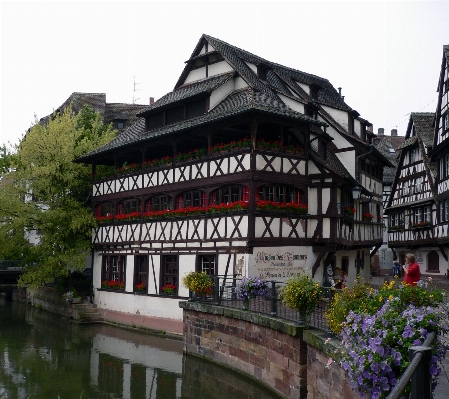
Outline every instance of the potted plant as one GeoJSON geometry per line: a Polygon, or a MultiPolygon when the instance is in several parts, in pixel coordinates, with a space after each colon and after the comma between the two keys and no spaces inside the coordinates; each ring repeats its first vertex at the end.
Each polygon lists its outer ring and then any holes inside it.
{"type": "Polygon", "coordinates": [[[191,291],[198,294],[204,295],[208,295],[213,292],[212,288],[213,282],[212,278],[204,272],[190,272],[182,279],[183,285],[191,291]]]}
{"type": "Polygon", "coordinates": [[[108,282],[109,281],[105,280],[101,282],[101,288],[103,289],[107,289],[109,288],[108,283],[108,282]]]}
{"type": "Polygon", "coordinates": [[[238,283],[235,291],[238,298],[243,300],[243,309],[248,311],[249,307],[249,299],[254,298],[258,296],[265,297],[269,296],[270,292],[270,288],[267,280],[261,279],[258,277],[248,277],[243,279],[238,283]]]}
{"type": "Polygon", "coordinates": [[[363,221],[372,221],[372,220],[374,216],[373,214],[366,212],[364,212],[362,217],[363,221]]]}
{"type": "Polygon", "coordinates": [[[306,275],[302,274],[301,275],[295,276],[287,280],[285,285],[280,290],[279,295],[279,299],[284,302],[287,307],[297,310],[300,316],[300,322],[306,322],[323,296],[323,290],[320,284],[312,280],[312,278],[306,275]]]}
{"type": "Polygon", "coordinates": [[[354,217],[355,212],[356,214],[356,209],[354,207],[348,206],[345,209],[345,213],[347,216],[354,217]]]}
{"type": "Polygon", "coordinates": [[[144,282],[142,282],[134,286],[134,290],[136,293],[140,293],[142,294],[146,293],[146,288],[147,288],[144,282]]]}
{"type": "Polygon", "coordinates": [[[164,295],[174,295],[176,292],[176,286],[172,284],[167,284],[161,288],[161,292],[162,291],[164,295]]]}

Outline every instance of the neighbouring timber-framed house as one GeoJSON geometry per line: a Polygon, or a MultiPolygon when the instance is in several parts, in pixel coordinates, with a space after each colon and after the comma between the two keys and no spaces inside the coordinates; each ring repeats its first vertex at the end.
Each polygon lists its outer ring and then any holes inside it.
{"type": "Polygon", "coordinates": [[[437,164],[436,194],[438,209],[434,231],[441,252],[445,259],[444,267],[440,267],[440,272],[449,276],[448,256],[449,250],[449,44],[443,47],[443,53],[441,69],[437,91],[438,93],[438,101],[435,116],[435,131],[432,155],[432,160],[437,164]]]}
{"type": "Polygon", "coordinates": [[[435,164],[430,161],[429,153],[433,147],[434,127],[434,113],[411,113],[404,144],[400,147],[401,151],[399,162],[392,190],[386,211],[388,218],[389,245],[393,250],[401,264],[405,264],[405,255],[410,252],[414,253],[420,266],[422,273],[432,273],[441,274],[440,266],[444,261],[444,255],[438,247],[434,229],[437,219],[437,205],[435,181],[436,177],[436,171],[435,164]]]}
{"type": "Polygon", "coordinates": [[[382,244],[382,167],[392,165],[372,144],[372,125],[346,104],[328,80],[271,62],[204,34],[199,41],[172,91],[138,114],[140,120],[110,143],[76,160],[93,165],[93,205],[99,225],[93,232],[95,301],[101,307],[148,315],[181,318],[182,314],[175,299],[187,297],[188,291],[181,284],[182,276],[194,270],[221,275],[259,276],[280,281],[303,270],[322,283],[337,281],[345,274],[353,281],[358,273],[369,279],[370,252],[382,244]],[[174,297],[168,299],[160,294],[167,283],[176,286],[174,297]],[[132,295],[139,285],[145,287],[146,296],[132,295]],[[108,285],[121,288],[123,292],[108,289],[108,285]]]}

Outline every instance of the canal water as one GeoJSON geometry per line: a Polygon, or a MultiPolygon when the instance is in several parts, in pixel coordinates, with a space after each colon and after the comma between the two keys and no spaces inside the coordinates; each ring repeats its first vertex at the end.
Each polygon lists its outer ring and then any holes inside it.
{"type": "Polygon", "coordinates": [[[176,399],[181,398],[222,399],[272,399],[274,394],[253,381],[220,366],[183,354],[181,341],[152,336],[138,331],[131,331],[108,325],[97,324],[79,325],[63,318],[24,304],[7,302],[0,296],[0,399],[176,399]]]}

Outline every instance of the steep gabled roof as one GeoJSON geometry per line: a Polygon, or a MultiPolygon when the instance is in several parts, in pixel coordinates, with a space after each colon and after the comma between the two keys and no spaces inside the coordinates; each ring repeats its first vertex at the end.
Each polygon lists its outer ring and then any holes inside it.
{"type": "Polygon", "coordinates": [[[378,151],[392,163],[393,167],[384,167],[383,172],[383,183],[391,183],[393,182],[397,166],[398,166],[399,150],[400,146],[404,143],[405,137],[403,136],[393,136],[377,135],[373,141],[374,145],[378,151]],[[394,152],[390,151],[394,149],[394,152]]]}
{"type": "Polygon", "coordinates": [[[265,94],[248,88],[244,88],[233,92],[208,113],[204,115],[186,120],[149,131],[145,131],[145,123],[143,119],[139,121],[129,129],[106,145],[95,150],[79,158],[77,161],[82,162],[89,160],[96,155],[110,151],[123,146],[132,145],[154,138],[170,134],[221,120],[236,115],[251,111],[258,111],[275,115],[279,115],[293,119],[299,120],[317,125],[324,125],[324,124],[298,112],[292,110],[281,101],[265,94]]]}

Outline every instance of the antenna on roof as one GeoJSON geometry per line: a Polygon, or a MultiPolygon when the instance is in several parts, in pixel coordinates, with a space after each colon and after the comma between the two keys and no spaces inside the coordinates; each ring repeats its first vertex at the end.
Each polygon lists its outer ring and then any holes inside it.
{"type": "Polygon", "coordinates": [[[140,84],[138,83],[136,83],[135,79],[135,75],[134,77],[133,92],[133,102],[131,103],[135,104],[135,102],[139,100],[139,98],[135,98],[135,94],[138,89],[136,89],[136,85],[140,84]]]}

